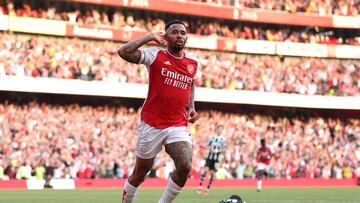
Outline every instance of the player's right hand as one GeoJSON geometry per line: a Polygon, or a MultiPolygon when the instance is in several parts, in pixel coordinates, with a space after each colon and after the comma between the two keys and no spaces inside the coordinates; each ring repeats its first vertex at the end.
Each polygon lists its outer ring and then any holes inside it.
{"type": "Polygon", "coordinates": [[[166,45],[165,35],[164,32],[152,32],[151,34],[152,40],[156,42],[161,45],[166,45]]]}
{"type": "Polygon", "coordinates": [[[186,113],[186,117],[188,121],[188,122],[193,123],[197,120],[198,120],[199,116],[195,109],[189,109],[186,113]]]}

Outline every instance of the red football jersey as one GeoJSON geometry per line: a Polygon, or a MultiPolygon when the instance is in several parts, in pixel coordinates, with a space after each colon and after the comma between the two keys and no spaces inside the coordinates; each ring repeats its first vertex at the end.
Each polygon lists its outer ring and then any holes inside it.
{"type": "Polygon", "coordinates": [[[257,157],[257,161],[261,163],[267,164],[267,166],[270,162],[270,159],[272,154],[270,148],[266,147],[260,147],[258,151],[257,157]]]}
{"type": "Polygon", "coordinates": [[[147,98],[144,103],[141,114],[141,117],[144,122],[156,128],[165,128],[173,126],[187,126],[186,113],[186,109],[189,104],[191,92],[192,84],[195,78],[196,73],[198,69],[198,61],[188,57],[184,53],[182,58],[175,57],[165,50],[157,48],[145,48],[140,50],[141,52],[141,58],[139,63],[146,65],[149,75],[149,86],[147,98]]]}

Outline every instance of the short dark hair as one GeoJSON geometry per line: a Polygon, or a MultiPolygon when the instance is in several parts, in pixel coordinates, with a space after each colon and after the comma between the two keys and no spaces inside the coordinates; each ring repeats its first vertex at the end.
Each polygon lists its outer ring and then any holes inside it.
{"type": "Polygon", "coordinates": [[[184,26],[186,29],[186,27],[185,23],[179,20],[175,20],[168,22],[165,27],[165,32],[171,25],[176,24],[180,24],[184,26]]]}
{"type": "Polygon", "coordinates": [[[261,144],[261,145],[265,145],[266,143],[265,138],[263,138],[260,140],[261,144]]]}

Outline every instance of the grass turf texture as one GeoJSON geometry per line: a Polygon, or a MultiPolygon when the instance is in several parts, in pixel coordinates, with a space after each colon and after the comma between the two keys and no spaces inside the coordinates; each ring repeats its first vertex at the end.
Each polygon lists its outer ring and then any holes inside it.
{"type": "MultiPolygon", "coordinates": [[[[255,189],[251,188],[218,188],[213,188],[207,196],[197,194],[195,189],[184,189],[173,203],[217,203],[221,200],[228,197],[232,194],[236,194],[242,197],[248,203],[360,203],[360,187],[354,187],[350,188],[265,188],[262,192],[258,193],[255,189]]],[[[93,189],[71,190],[55,190],[48,189],[44,190],[0,190],[0,203],[121,203],[122,190],[118,189],[93,189]]],[[[134,203],[157,203],[164,189],[142,189],[138,194],[134,203]]]]}

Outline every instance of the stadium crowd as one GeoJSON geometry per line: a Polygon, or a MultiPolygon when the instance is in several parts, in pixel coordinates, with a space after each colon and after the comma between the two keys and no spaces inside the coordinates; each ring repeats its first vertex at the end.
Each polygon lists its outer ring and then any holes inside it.
{"type": "Polygon", "coordinates": [[[340,0],[336,1],[328,0],[180,0],[178,1],[199,2],[221,6],[234,6],[238,8],[252,8],[268,10],[279,10],[294,13],[298,12],[310,14],[314,14],[322,16],[334,15],[355,16],[359,15],[360,7],[359,1],[355,0],[340,0]]]}
{"type": "MultiPolygon", "coordinates": [[[[130,10],[103,8],[81,4],[76,4],[68,2],[60,2],[48,5],[39,3],[38,1],[25,1],[21,0],[16,3],[3,1],[3,5],[0,0],[0,6],[2,6],[0,13],[7,14],[11,16],[17,16],[64,20],[82,26],[93,26],[104,27],[123,28],[129,30],[147,31],[164,30],[166,17],[160,16],[156,13],[152,12],[141,12],[134,10],[130,10]]],[[[211,20],[203,18],[196,18],[189,16],[183,16],[182,19],[186,24],[190,33],[202,35],[214,35],[223,37],[276,41],[285,41],[311,43],[334,44],[350,44],[355,45],[360,44],[360,33],[355,31],[349,32],[342,30],[314,27],[316,28],[290,26],[267,24],[260,24],[241,22],[233,22],[218,20],[211,20]]],[[[168,14],[169,19],[178,18],[168,14]]]]}
{"type": "MultiPolygon", "coordinates": [[[[32,177],[40,179],[48,178],[122,178],[127,177],[134,163],[134,150],[136,139],[135,129],[139,120],[139,109],[122,106],[81,106],[77,104],[62,105],[36,102],[32,102],[20,104],[5,101],[0,103],[0,179],[28,179],[32,177]]],[[[198,123],[189,126],[193,139],[194,159],[191,174],[193,178],[198,177],[204,163],[204,158],[207,154],[206,145],[208,137],[214,135],[216,126],[220,125],[224,126],[223,134],[228,140],[226,151],[223,155],[216,175],[218,179],[231,178],[250,178],[254,177],[256,150],[259,146],[259,139],[264,137],[274,152],[274,157],[271,162],[270,178],[297,178],[301,177],[318,178],[353,178],[360,175],[360,120],[352,118],[343,119],[314,116],[301,116],[273,117],[265,114],[249,113],[227,113],[210,110],[200,111],[200,119],[198,123]]],[[[161,151],[149,176],[163,178],[167,178],[173,169],[172,161],[161,151]]]]}
{"type": "MultiPolygon", "coordinates": [[[[253,90],[271,92],[281,92],[314,95],[325,95],[352,96],[360,94],[360,68],[358,60],[347,60],[289,57],[252,55],[206,51],[188,49],[188,54],[196,56],[200,59],[201,69],[197,77],[197,86],[221,89],[253,90]]],[[[146,68],[125,62],[113,52],[120,45],[112,42],[103,42],[64,38],[57,38],[21,35],[0,34],[1,38],[0,49],[0,76],[5,75],[40,77],[49,77],[70,79],[97,80],[116,82],[147,83],[147,78],[146,68]]]]}

